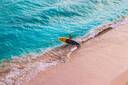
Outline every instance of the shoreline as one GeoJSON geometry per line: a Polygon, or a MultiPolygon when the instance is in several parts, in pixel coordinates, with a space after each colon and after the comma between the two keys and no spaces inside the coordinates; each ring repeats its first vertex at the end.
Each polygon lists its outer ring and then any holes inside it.
{"type": "MultiPolygon", "coordinates": [[[[70,49],[65,46],[67,45],[62,45],[62,46],[51,49],[42,54],[39,55],[35,57],[36,56],[29,55],[26,57],[19,58],[15,58],[10,62],[4,62],[2,68],[0,70],[0,84],[2,84],[17,85],[19,84],[20,85],[22,84],[22,81],[24,81],[26,79],[28,80],[32,80],[30,79],[35,76],[41,71],[46,69],[50,67],[50,68],[59,64],[59,63],[63,63],[67,61],[67,60],[70,56],[76,49],[74,48],[70,49]],[[24,80],[23,79],[24,77],[25,79],[24,80]],[[26,75],[27,73],[27,77],[26,75]]],[[[103,33],[112,29],[109,27],[116,28],[116,24],[118,28],[118,26],[122,25],[120,24],[127,21],[128,23],[127,19],[126,21],[124,20],[128,18],[124,18],[123,20],[122,18],[122,21],[107,24],[96,28],[97,29],[92,30],[92,33],[88,34],[87,36],[81,37],[81,39],[77,40],[82,44],[90,40],[90,39],[94,39],[94,38],[99,36],[103,34],[105,34],[103,33]]]]}
{"type": "Polygon", "coordinates": [[[127,85],[128,79],[128,56],[127,47],[128,45],[127,40],[128,36],[127,32],[128,32],[127,26],[128,28],[128,20],[127,18],[127,23],[119,25],[120,26],[114,25],[111,26],[117,26],[117,27],[105,33],[103,31],[103,34],[89,40],[85,43],[82,44],[81,48],[72,54],[71,57],[70,62],[68,62],[64,64],[60,64],[55,68],[50,68],[45,71],[43,71],[39,72],[37,76],[36,76],[31,80],[27,82],[26,81],[23,85],[66,85],[127,85]]]}

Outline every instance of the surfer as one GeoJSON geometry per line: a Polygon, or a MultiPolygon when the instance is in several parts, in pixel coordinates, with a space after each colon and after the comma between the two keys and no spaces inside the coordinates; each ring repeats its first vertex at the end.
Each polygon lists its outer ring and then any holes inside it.
{"type": "Polygon", "coordinates": [[[59,40],[68,44],[69,45],[76,46],[78,49],[80,46],[80,45],[77,41],[73,40],[72,41],[72,37],[70,33],[69,36],[69,38],[67,38],[63,37],[59,38],[59,40]]]}

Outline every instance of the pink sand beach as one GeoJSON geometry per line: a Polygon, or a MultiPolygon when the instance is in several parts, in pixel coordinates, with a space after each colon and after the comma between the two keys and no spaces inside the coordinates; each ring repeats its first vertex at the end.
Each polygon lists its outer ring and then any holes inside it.
{"type": "Polygon", "coordinates": [[[128,23],[121,23],[117,25],[112,25],[113,29],[101,34],[98,36],[86,42],[81,45],[81,48],[74,52],[73,53],[68,60],[68,62],[59,64],[55,67],[49,68],[47,70],[39,72],[35,77],[28,81],[24,81],[24,84],[22,85],[128,85],[128,23]]]}

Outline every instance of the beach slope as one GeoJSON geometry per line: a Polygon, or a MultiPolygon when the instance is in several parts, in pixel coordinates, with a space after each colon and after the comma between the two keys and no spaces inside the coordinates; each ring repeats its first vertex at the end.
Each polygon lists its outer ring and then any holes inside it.
{"type": "Polygon", "coordinates": [[[123,24],[101,35],[94,38],[83,44],[82,45],[80,49],[75,52],[70,56],[71,58],[68,62],[60,64],[53,68],[50,68],[45,71],[38,73],[38,75],[28,82],[25,82],[24,85],[127,85],[128,79],[128,24],[123,24]]]}

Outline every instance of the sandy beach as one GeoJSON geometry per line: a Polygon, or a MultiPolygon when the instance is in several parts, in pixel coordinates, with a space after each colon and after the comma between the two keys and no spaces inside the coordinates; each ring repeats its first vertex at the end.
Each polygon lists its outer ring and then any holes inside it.
{"type": "Polygon", "coordinates": [[[107,32],[101,35],[82,44],[80,49],[79,49],[70,56],[71,58],[68,62],[57,65],[56,67],[50,68],[44,71],[39,72],[35,77],[28,82],[24,82],[24,85],[128,85],[128,47],[128,24],[126,23],[124,24],[122,24],[107,32]]]}

